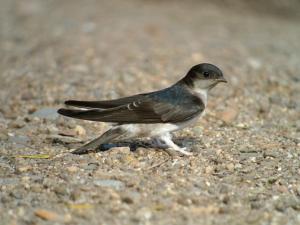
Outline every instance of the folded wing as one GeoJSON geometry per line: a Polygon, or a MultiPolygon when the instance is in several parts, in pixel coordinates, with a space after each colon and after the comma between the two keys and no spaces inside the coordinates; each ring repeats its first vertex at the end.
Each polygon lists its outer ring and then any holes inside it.
{"type": "Polygon", "coordinates": [[[141,95],[135,95],[133,96],[127,97],[113,100],[99,101],[85,101],[71,100],[65,101],[65,104],[69,106],[74,106],[76,107],[92,109],[93,108],[105,109],[117,107],[119,106],[128,104],[132,102],[141,95]]]}
{"type": "Polygon", "coordinates": [[[204,104],[198,97],[186,92],[185,90],[169,89],[168,91],[139,95],[129,97],[110,101],[92,102],[84,102],[84,105],[80,103],[73,101],[69,105],[84,107],[96,107],[88,110],[68,109],[59,109],[57,112],[65,116],[81,119],[95,121],[110,122],[122,124],[129,123],[177,123],[186,121],[200,114],[204,109],[204,104]]]}

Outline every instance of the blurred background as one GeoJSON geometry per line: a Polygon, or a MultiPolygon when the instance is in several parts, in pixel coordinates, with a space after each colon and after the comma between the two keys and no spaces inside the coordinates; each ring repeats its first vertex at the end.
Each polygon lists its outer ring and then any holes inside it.
{"type": "MultiPolygon", "coordinates": [[[[126,94],[164,87],[183,76],[190,67],[201,62],[210,62],[220,67],[233,85],[245,82],[234,79],[241,76],[247,77],[247,82],[258,82],[256,70],[275,70],[279,73],[294,72],[299,66],[298,50],[300,1],[292,0],[244,1],[237,0],[231,1],[222,0],[202,1],[131,1],[53,1],[5,1],[1,0],[1,71],[2,83],[7,89],[0,94],[5,99],[17,98],[16,93],[7,93],[16,86],[16,82],[22,82],[19,94],[25,98],[32,95],[44,104],[52,104],[60,102],[65,98],[86,98],[115,97],[126,94]]],[[[274,72],[268,72],[270,76],[274,72]]]]}
{"type": "Polygon", "coordinates": [[[0,218],[4,224],[45,224],[49,221],[70,224],[100,224],[100,217],[105,224],[299,224],[300,194],[299,144],[300,130],[300,0],[212,0],[208,1],[202,0],[110,0],[46,0],[0,0],[0,198],[0,218]],[[210,95],[207,114],[193,127],[179,133],[175,141],[192,149],[196,156],[187,158],[176,156],[169,158],[162,152],[141,150],[134,153],[122,148],[96,154],[76,156],[67,153],[84,142],[106,130],[108,125],[62,118],[55,113],[66,99],[81,99],[85,100],[110,99],[167,87],[182,77],[192,66],[204,62],[212,63],[220,67],[229,83],[215,87],[210,95]],[[22,157],[28,154],[38,154],[34,159],[22,157]]]}

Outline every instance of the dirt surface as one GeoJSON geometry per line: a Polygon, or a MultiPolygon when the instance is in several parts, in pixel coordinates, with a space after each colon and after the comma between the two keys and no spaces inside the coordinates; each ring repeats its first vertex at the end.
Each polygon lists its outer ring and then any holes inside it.
{"type": "Polygon", "coordinates": [[[0,216],[2,225],[27,224],[254,224],[300,224],[300,169],[299,165],[300,147],[300,19],[297,1],[280,1],[284,6],[276,6],[273,13],[271,5],[266,11],[257,4],[251,6],[223,1],[206,2],[202,1],[117,1],[60,1],[56,0],[46,1],[30,0],[26,1],[2,0],[0,4],[0,159],[0,216]],[[194,127],[176,133],[175,142],[191,149],[193,156],[169,155],[157,149],[139,147],[133,152],[126,146],[81,156],[69,154],[71,150],[108,129],[107,124],[87,122],[60,117],[55,113],[66,99],[109,99],[166,87],[182,77],[190,67],[201,62],[212,62],[222,69],[230,84],[217,86],[210,94],[207,112],[194,127]]]}

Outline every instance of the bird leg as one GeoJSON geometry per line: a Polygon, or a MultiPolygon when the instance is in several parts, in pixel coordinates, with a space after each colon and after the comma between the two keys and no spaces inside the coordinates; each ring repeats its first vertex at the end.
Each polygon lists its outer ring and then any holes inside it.
{"type": "Polygon", "coordinates": [[[168,134],[165,134],[159,137],[159,139],[165,143],[165,145],[172,149],[185,155],[192,155],[192,153],[187,151],[186,152],[186,147],[182,148],[177,145],[172,141],[172,137],[170,133],[166,133],[168,134]]]}
{"type": "Polygon", "coordinates": [[[166,149],[164,148],[168,148],[168,146],[159,138],[161,137],[156,137],[152,139],[151,142],[152,147],[166,149]]]}

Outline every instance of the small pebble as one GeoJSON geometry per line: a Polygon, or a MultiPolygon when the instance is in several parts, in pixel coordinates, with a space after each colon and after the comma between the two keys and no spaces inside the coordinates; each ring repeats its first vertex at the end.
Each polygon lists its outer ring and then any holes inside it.
{"type": "Polygon", "coordinates": [[[76,125],[76,127],[74,129],[76,134],[80,136],[85,136],[86,135],[86,131],[82,126],[78,125],[76,125]]]}
{"type": "Polygon", "coordinates": [[[79,168],[75,166],[68,166],[70,167],[66,167],[66,169],[67,171],[72,173],[77,172],[79,168]]]}

